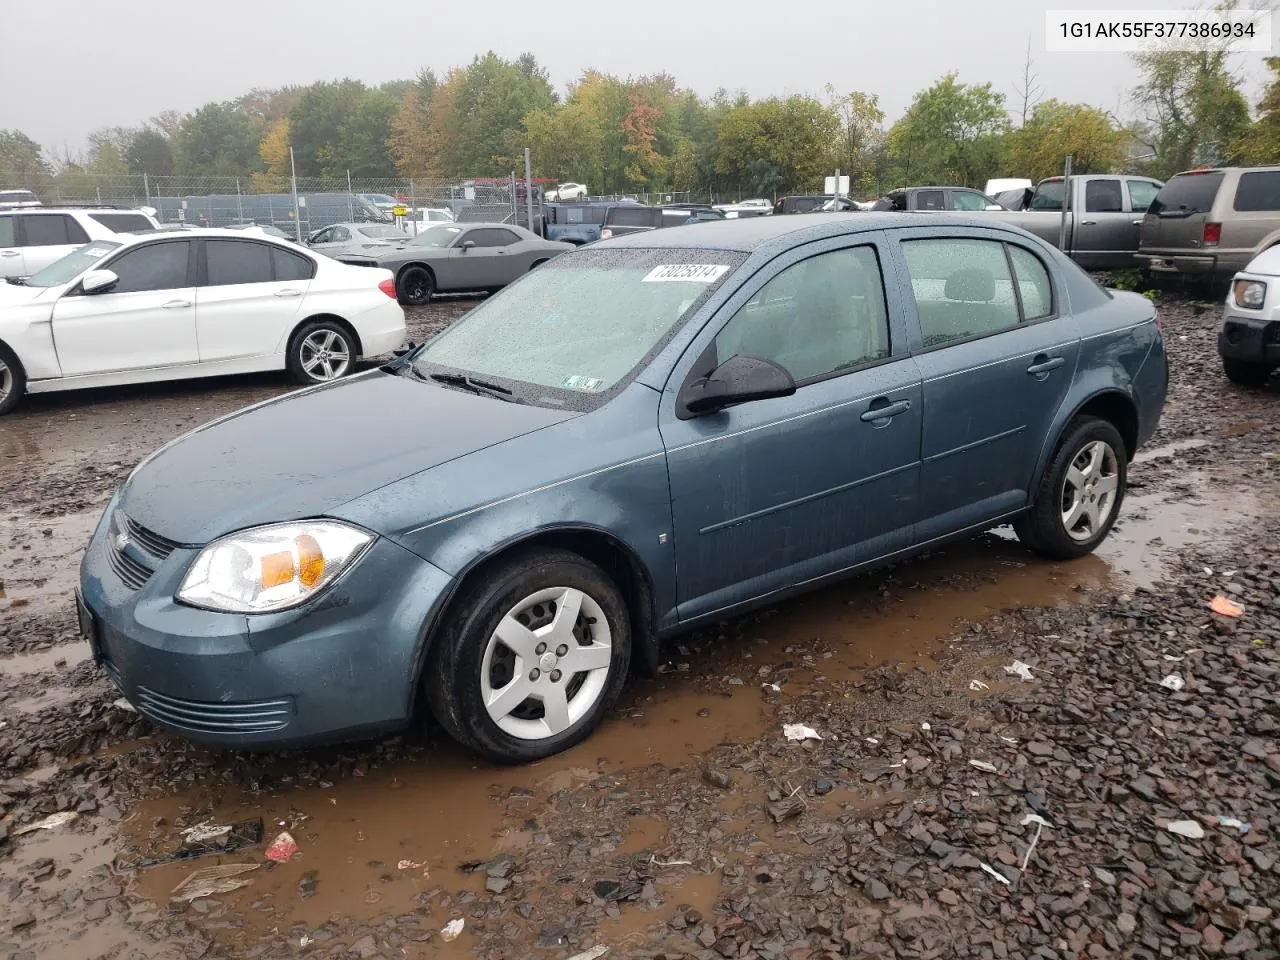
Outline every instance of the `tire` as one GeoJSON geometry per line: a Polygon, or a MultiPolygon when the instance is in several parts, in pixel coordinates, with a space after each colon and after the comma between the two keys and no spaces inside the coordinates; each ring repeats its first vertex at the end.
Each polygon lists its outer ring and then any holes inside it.
{"type": "Polygon", "coordinates": [[[1261,387],[1269,377],[1271,369],[1268,365],[1224,358],[1222,362],[1225,375],[1232,382],[1239,385],[1249,387],[1261,387]]]}
{"type": "Polygon", "coordinates": [[[532,263],[528,271],[531,272],[549,261],[546,259],[541,259],[532,263]]]}
{"type": "Polygon", "coordinates": [[[429,659],[423,689],[433,715],[452,737],[475,752],[500,763],[530,762],[563,751],[589,736],[616,700],[627,676],[631,650],[630,620],[625,601],[616,584],[598,567],[576,554],[556,549],[537,549],[517,554],[486,573],[451,608],[429,659]],[[531,633],[555,625],[557,616],[571,590],[580,602],[571,637],[531,633]],[[558,638],[578,643],[577,663],[594,666],[581,672],[564,671],[556,653],[569,647],[558,638]],[[566,695],[554,719],[548,717],[547,704],[555,702],[558,694],[566,695]],[[509,690],[505,700],[497,700],[492,710],[485,703],[509,690]],[[513,653],[516,645],[529,651],[519,658],[513,653]],[[501,624],[504,638],[514,644],[509,648],[497,634],[501,624]]]}
{"type": "Polygon", "coordinates": [[[25,395],[26,380],[25,371],[14,353],[4,344],[0,342],[0,415],[4,415],[14,409],[25,395]]]}
{"type": "Polygon", "coordinates": [[[1119,513],[1127,484],[1127,458],[1124,442],[1116,428],[1108,421],[1091,417],[1081,417],[1069,424],[1034,494],[1032,510],[1015,520],[1014,528],[1020,540],[1033,551],[1056,560],[1074,559],[1091,553],[1108,535],[1119,513]]]}
{"type": "Polygon", "coordinates": [[[306,323],[295,332],[289,343],[287,363],[290,375],[300,384],[311,385],[336,380],[353,372],[358,353],[353,336],[345,326],[332,320],[319,320],[306,323]]]}
{"type": "Polygon", "coordinates": [[[424,305],[429,302],[434,291],[435,281],[431,271],[425,267],[416,265],[405,268],[398,276],[396,285],[398,301],[411,305],[424,305]]]}

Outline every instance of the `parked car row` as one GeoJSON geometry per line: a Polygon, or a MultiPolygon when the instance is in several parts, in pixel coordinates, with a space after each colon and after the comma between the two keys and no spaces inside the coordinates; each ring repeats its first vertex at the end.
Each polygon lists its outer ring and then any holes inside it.
{"type": "Polygon", "coordinates": [[[153,229],[158,225],[154,218],[140,211],[108,207],[96,208],[51,208],[40,206],[23,206],[0,209],[0,279],[23,277],[45,268],[91,240],[108,239],[127,232],[153,229]]]}

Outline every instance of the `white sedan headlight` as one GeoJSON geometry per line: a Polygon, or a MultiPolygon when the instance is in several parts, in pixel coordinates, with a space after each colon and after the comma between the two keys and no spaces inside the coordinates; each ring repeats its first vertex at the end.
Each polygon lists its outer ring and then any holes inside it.
{"type": "Polygon", "coordinates": [[[1237,305],[1249,309],[1259,309],[1263,306],[1266,296],[1266,284],[1260,281],[1246,280],[1241,279],[1234,282],[1233,287],[1234,298],[1237,305]]]}
{"type": "Polygon", "coordinates": [[[361,555],[375,537],[366,531],[338,521],[320,520],[268,525],[241,531],[207,545],[192,564],[177,594],[177,600],[199,607],[234,613],[266,613],[300,605],[330,583],[361,555]]]}

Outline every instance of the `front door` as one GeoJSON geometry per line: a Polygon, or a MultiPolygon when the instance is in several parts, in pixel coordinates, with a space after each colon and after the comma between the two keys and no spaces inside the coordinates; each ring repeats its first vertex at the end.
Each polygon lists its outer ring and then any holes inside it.
{"type": "Polygon", "coordinates": [[[56,351],[63,376],[74,376],[191,364],[198,361],[191,241],[183,239],[157,241],[128,248],[99,267],[116,273],[119,283],[105,292],[90,294],[72,292],[59,299],[54,308],[52,323],[56,351]]]}
{"type": "Polygon", "coordinates": [[[1121,179],[1117,177],[1087,178],[1084,183],[1084,211],[1074,211],[1075,229],[1073,244],[1073,257],[1084,269],[1095,270],[1117,269],[1132,266],[1137,248],[1136,233],[1141,225],[1133,222],[1142,219],[1130,210],[1121,179]]]}
{"type": "Polygon", "coordinates": [[[519,237],[510,230],[497,227],[481,227],[468,230],[460,236],[450,257],[457,290],[480,290],[504,286],[516,279],[519,274],[518,266],[511,256],[512,245],[518,242],[519,237]],[[464,247],[467,242],[474,243],[471,247],[464,247]]]}
{"type": "Polygon", "coordinates": [[[883,238],[877,233],[811,244],[782,256],[731,298],[678,364],[664,393],[661,421],[671,487],[680,619],[691,619],[891,553],[909,545],[916,512],[921,422],[921,387],[916,365],[906,350],[900,296],[883,284],[883,238]],[[746,403],[704,416],[681,416],[677,398],[682,383],[709,371],[735,354],[769,359],[788,370],[798,385],[793,396],[746,403]]]}
{"type": "Polygon", "coordinates": [[[1052,422],[1073,378],[1080,345],[1072,317],[1057,315],[1061,301],[1045,264],[1029,245],[969,236],[912,238],[919,231],[903,231],[900,248],[919,325],[920,344],[916,358],[923,381],[923,431],[920,493],[921,517],[915,532],[919,543],[1003,516],[1027,504],[1035,467],[1052,422]]]}

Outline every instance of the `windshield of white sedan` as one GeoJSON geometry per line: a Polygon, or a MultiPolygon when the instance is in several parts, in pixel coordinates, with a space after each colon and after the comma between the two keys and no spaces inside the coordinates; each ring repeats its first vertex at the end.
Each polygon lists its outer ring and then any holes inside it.
{"type": "Polygon", "coordinates": [[[49,287],[58,286],[69,282],[87,270],[92,269],[106,256],[119,248],[121,244],[108,241],[94,241],[79,248],[29,277],[26,282],[27,287],[49,287]]]}
{"type": "Polygon", "coordinates": [[[443,369],[479,379],[505,381],[528,401],[578,407],[594,407],[602,395],[630,376],[645,358],[661,346],[684,319],[724,281],[743,258],[739,253],[715,250],[605,248],[568,253],[539,268],[506,291],[486,301],[422,349],[412,360],[415,371],[425,377],[443,369]]]}
{"type": "Polygon", "coordinates": [[[429,228],[424,231],[419,232],[417,236],[409,241],[413,246],[425,246],[441,248],[449,246],[457,235],[463,231],[461,227],[450,225],[442,225],[429,228]]]}

